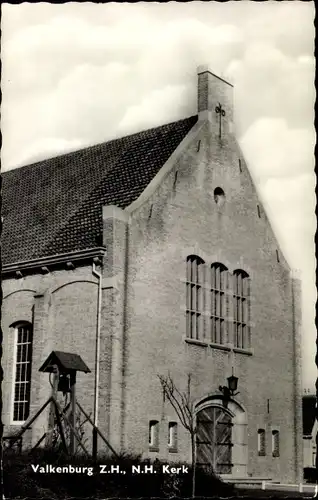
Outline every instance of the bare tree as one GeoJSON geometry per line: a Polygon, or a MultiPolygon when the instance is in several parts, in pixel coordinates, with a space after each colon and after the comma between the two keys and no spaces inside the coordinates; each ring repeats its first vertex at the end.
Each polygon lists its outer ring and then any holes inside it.
{"type": "Polygon", "coordinates": [[[197,430],[194,409],[194,405],[191,396],[191,374],[188,374],[187,379],[187,387],[186,391],[180,391],[176,386],[170,374],[167,376],[158,375],[163,392],[164,397],[167,399],[174,409],[183,427],[189,432],[191,440],[191,455],[192,477],[192,497],[195,497],[195,479],[196,463],[195,440],[197,430]]]}

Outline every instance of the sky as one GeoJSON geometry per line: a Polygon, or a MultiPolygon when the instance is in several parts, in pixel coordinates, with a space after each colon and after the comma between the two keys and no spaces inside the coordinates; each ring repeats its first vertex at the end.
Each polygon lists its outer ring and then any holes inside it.
{"type": "Polygon", "coordinates": [[[165,4],[147,2],[95,4],[87,2],[58,4],[38,3],[2,4],[2,101],[1,124],[3,142],[1,156],[3,171],[84,147],[196,114],[197,66],[206,64],[217,74],[234,84],[235,118],[236,133],[260,196],[290,266],[297,270],[302,282],[303,336],[303,385],[313,390],[316,374],[314,361],[316,330],[314,320],[314,306],[316,299],[314,234],[316,229],[315,204],[314,148],[316,137],[314,126],[315,76],[314,42],[314,3],[297,1],[271,2],[194,2],[187,3],[169,2],[165,4]]]}

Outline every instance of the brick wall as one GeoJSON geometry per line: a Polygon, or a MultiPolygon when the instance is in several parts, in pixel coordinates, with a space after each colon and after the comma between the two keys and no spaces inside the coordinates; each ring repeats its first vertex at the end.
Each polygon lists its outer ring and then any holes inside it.
{"type": "MultiPolygon", "coordinates": [[[[222,140],[218,139],[218,127],[212,104],[208,121],[200,123],[195,132],[189,134],[188,142],[170,170],[140,207],[131,212],[127,304],[129,318],[127,334],[127,362],[125,376],[126,411],[124,421],[125,448],[136,451],[148,450],[148,422],[153,419],[161,422],[160,452],[149,456],[167,457],[167,419],[175,417],[169,404],[163,402],[157,375],[171,373],[178,387],[185,388],[187,372],[193,373],[194,396],[197,401],[208,394],[215,394],[228,375],[228,352],[203,345],[195,345],[185,342],[185,288],[186,256],[192,254],[200,255],[208,264],[221,261],[233,272],[237,267],[247,271],[251,279],[252,354],[236,352],[234,364],[239,381],[240,394],[238,400],[246,410],[248,418],[248,473],[257,476],[264,476],[283,481],[295,481],[299,474],[296,458],[295,423],[295,390],[294,335],[290,270],[283,257],[261,205],[241,154],[229,129],[223,131],[222,140]],[[267,429],[267,457],[257,457],[257,431],[259,427],[267,429]],[[281,449],[279,458],[271,458],[271,431],[280,430],[281,449]],[[215,187],[221,187],[225,191],[226,201],[222,209],[216,205],[213,194],[215,187]],[[257,204],[261,209],[259,218],[257,204]]],[[[179,452],[174,458],[190,459],[189,438],[179,425],[179,452]]],[[[222,100],[224,82],[218,79],[214,83],[215,101],[222,100]]],[[[299,414],[296,428],[299,433],[299,414]]]]}
{"type": "MultiPolygon", "coordinates": [[[[301,411],[298,407],[300,371],[299,346],[299,309],[292,304],[298,300],[298,291],[292,284],[289,267],[281,253],[256,192],[246,165],[232,134],[232,86],[204,71],[199,76],[199,120],[139,200],[125,211],[112,207],[105,207],[103,214],[104,226],[104,241],[107,251],[102,272],[103,285],[102,296],[99,401],[99,426],[116,450],[131,451],[165,459],[190,460],[189,436],[179,423],[178,453],[170,454],[167,444],[169,420],[177,421],[174,411],[163,397],[157,375],[170,373],[180,390],[186,388],[187,374],[191,372],[193,399],[198,402],[209,395],[215,397],[231,372],[231,355],[226,347],[217,350],[206,343],[196,344],[186,341],[186,257],[192,254],[199,255],[206,263],[223,262],[231,272],[239,268],[248,272],[251,282],[251,351],[235,352],[233,360],[235,373],[239,378],[239,393],[237,400],[247,415],[247,434],[244,438],[248,447],[247,472],[255,476],[271,477],[285,482],[299,480],[301,466],[299,436],[301,429],[301,411]],[[148,452],[148,425],[150,420],[158,420],[160,424],[160,453],[148,452]],[[266,429],[268,455],[260,458],[257,453],[257,428],[266,429]],[[271,458],[270,442],[272,429],[280,430],[281,457],[271,458]],[[221,187],[226,195],[223,207],[216,205],[214,195],[215,187],[221,187]],[[226,113],[222,123],[222,138],[219,137],[219,115],[214,111],[219,102],[223,105],[226,113]]],[[[13,322],[24,320],[34,323],[34,340],[31,411],[35,412],[50,393],[48,376],[37,371],[52,349],[75,352],[81,355],[92,372],[78,376],[77,396],[88,413],[93,411],[95,345],[96,333],[97,282],[89,265],[68,271],[64,270],[3,281],[4,383],[4,414],[5,434],[13,429],[10,419],[13,375],[13,322]]],[[[45,415],[34,428],[33,442],[42,432],[47,422],[45,415]]]]}
{"type": "MultiPolygon", "coordinates": [[[[3,315],[2,324],[4,339],[3,365],[4,369],[4,404],[3,419],[5,427],[5,435],[17,430],[17,426],[12,422],[12,396],[14,373],[13,359],[14,345],[14,329],[11,325],[17,321],[27,321],[33,324],[33,345],[31,402],[30,415],[34,415],[50,395],[49,375],[37,371],[53,349],[68,352],[74,352],[80,355],[91,370],[90,374],[78,373],[77,380],[77,397],[83,407],[89,414],[93,413],[94,376],[97,305],[97,282],[93,276],[91,267],[80,267],[71,271],[54,271],[44,276],[40,274],[26,276],[18,280],[3,280],[3,315]]],[[[108,331],[106,327],[101,333],[102,354],[100,364],[102,405],[103,419],[101,423],[101,430],[106,433],[108,422],[104,415],[109,403],[109,386],[107,382],[110,370],[109,360],[105,354],[105,344],[109,344],[106,338],[108,331]]],[[[47,411],[37,419],[33,427],[32,438],[33,443],[42,436],[47,424],[47,411]]],[[[105,310],[109,301],[109,291],[104,289],[102,302],[105,310]]],[[[91,428],[86,426],[88,437],[90,442],[91,428]]]]}

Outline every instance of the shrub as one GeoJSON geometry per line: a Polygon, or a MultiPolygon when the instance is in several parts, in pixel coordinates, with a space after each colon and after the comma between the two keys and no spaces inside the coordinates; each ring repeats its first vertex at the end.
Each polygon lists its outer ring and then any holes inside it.
{"type": "MultiPolygon", "coordinates": [[[[6,451],[4,455],[4,481],[5,495],[10,498],[22,497],[43,498],[65,498],[69,497],[84,498],[90,497],[97,498],[118,497],[122,498],[157,497],[191,497],[191,467],[188,467],[188,473],[177,475],[164,473],[162,467],[165,463],[156,460],[152,462],[137,456],[123,455],[116,459],[108,456],[101,457],[94,463],[92,459],[82,456],[71,458],[62,453],[58,453],[45,449],[39,449],[29,453],[25,452],[21,454],[6,451]],[[91,467],[94,473],[90,476],[85,473],[56,473],[44,474],[33,471],[31,464],[42,467],[46,464],[62,467],[68,465],[86,467],[91,467]],[[117,466],[127,473],[100,473],[100,465],[117,466]],[[133,474],[132,469],[133,465],[142,467],[152,465],[155,473],[133,474]]],[[[224,483],[213,474],[197,469],[196,474],[197,496],[222,497],[234,496],[235,491],[233,487],[224,483]]],[[[176,463],[169,466],[180,466],[181,464],[176,463]]]]}

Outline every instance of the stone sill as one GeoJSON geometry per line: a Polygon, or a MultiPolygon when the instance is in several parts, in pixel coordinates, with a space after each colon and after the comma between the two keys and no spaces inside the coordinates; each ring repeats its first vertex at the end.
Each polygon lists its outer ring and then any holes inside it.
{"type": "Polygon", "coordinates": [[[151,447],[150,445],[149,450],[149,452],[159,452],[159,447],[151,447]]]}
{"type": "MultiPolygon", "coordinates": [[[[209,347],[213,349],[217,349],[221,350],[228,351],[228,352],[232,350],[232,347],[228,345],[224,344],[220,344],[201,341],[202,340],[193,339],[185,337],[184,339],[186,343],[200,346],[205,347],[209,347]]],[[[249,349],[235,348],[234,346],[233,350],[235,353],[247,355],[252,356],[254,353],[253,349],[249,349]]]]}
{"type": "Polygon", "coordinates": [[[254,354],[254,350],[251,348],[247,349],[239,348],[235,348],[234,346],[233,351],[236,353],[248,355],[250,356],[254,354]]]}
{"type": "Polygon", "coordinates": [[[240,484],[260,484],[264,481],[268,482],[272,482],[272,478],[264,477],[260,477],[254,476],[256,477],[250,476],[245,476],[245,477],[226,474],[220,474],[220,477],[227,482],[235,483],[240,484]]]}
{"type": "Polygon", "coordinates": [[[232,349],[227,345],[218,344],[210,343],[206,342],[195,339],[187,338],[188,337],[184,338],[184,339],[186,343],[197,345],[205,347],[209,347],[224,350],[229,351],[232,349]]]}
{"type": "Polygon", "coordinates": [[[189,338],[185,337],[187,338],[184,338],[185,342],[191,344],[198,345],[204,347],[208,347],[209,344],[203,341],[198,340],[189,338]]]}

